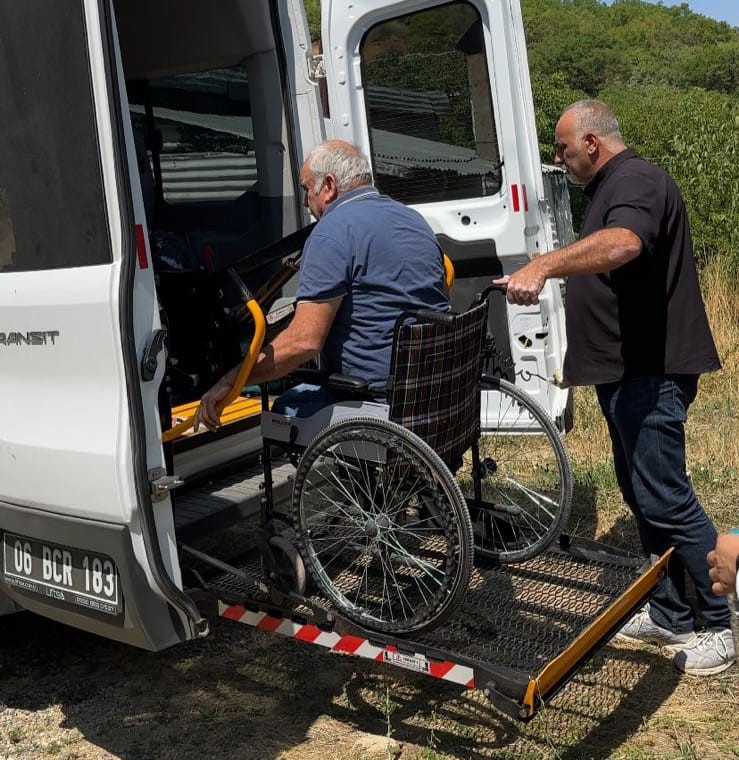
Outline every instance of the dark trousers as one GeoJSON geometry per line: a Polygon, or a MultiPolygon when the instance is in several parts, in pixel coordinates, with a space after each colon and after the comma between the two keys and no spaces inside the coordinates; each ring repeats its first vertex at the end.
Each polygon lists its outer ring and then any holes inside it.
{"type": "Polygon", "coordinates": [[[692,631],[694,623],[692,610],[686,599],[685,588],[686,572],[695,585],[699,606],[709,629],[727,628],[730,624],[727,600],[712,593],[705,554],[715,546],[717,534],[715,528],[695,496],[685,465],[685,425],[688,408],[696,396],[698,377],[690,375],[642,376],[596,387],[597,396],[607,422],[612,443],[615,471],[623,497],[635,516],[643,548],[648,555],[660,555],[671,546],[675,547],[666,578],[656,591],[650,602],[650,614],[655,623],[676,633],[692,631]]]}

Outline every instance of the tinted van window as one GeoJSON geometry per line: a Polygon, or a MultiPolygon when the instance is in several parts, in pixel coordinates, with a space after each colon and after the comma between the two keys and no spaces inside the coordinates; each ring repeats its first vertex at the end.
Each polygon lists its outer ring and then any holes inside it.
{"type": "Polygon", "coordinates": [[[83,2],[49,0],[0,0],[0,272],[63,268],[111,262],[111,256],[88,59],[83,2]]]}
{"type": "Polygon", "coordinates": [[[384,21],[371,28],[364,38],[361,47],[363,77],[376,183],[382,191],[408,203],[414,203],[487,196],[499,192],[501,185],[500,159],[481,19],[477,9],[468,2],[453,2],[448,4],[384,21]]]}
{"type": "Polygon", "coordinates": [[[150,161],[158,159],[161,176],[161,200],[168,203],[235,200],[245,192],[256,190],[258,177],[249,87],[246,70],[240,66],[224,68],[129,83],[128,92],[133,130],[147,150],[147,157],[150,161]],[[158,156],[153,156],[152,146],[158,151],[158,156]],[[147,103],[151,111],[147,115],[147,103]]]}

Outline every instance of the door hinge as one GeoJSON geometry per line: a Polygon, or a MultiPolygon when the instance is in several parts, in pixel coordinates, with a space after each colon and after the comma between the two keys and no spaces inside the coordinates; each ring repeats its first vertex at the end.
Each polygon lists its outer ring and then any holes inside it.
{"type": "Polygon", "coordinates": [[[308,62],[309,78],[314,82],[320,79],[326,79],[326,74],[323,54],[311,55],[309,52],[307,56],[308,62]]]}
{"type": "Polygon", "coordinates": [[[167,475],[165,468],[157,467],[149,471],[150,493],[152,502],[158,502],[164,500],[167,496],[169,492],[183,485],[184,481],[177,475],[167,475]]]}

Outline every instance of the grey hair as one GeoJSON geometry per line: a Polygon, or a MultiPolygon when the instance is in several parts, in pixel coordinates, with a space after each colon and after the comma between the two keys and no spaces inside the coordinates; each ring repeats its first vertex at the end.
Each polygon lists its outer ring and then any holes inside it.
{"type": "Polygon", "coordinates": [[[581,100],[568,105],[563,111],[561,115],[574,110],[576,127],[581,132],[591,132],[601,138],[623,142],[618,121],[607,105],[597,100],[581,100]]]}
{"type": "Polygon", "coordinates": [[[356,187],[372,183],[372,176],[370,164],[368,159],[360,149],[350,143],[338,140],[329,140],[318,145],[311,150],[306,159],[306,164],[318,189],[322,186],[325,175],[330,173],[335,177],[338,194],[342,194],[356,187]]]}

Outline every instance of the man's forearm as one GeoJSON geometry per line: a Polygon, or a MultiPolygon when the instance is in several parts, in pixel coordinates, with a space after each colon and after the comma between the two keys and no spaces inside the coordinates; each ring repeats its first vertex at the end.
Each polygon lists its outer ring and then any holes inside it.
{"type": "MultiPolygon", "coordinates": [[[[319,352],[314,348],[301,345],[298,341],[286,339],[283,333],[276,337],[272,343],[264,347],[260,353],[255,364],[246,380],[245,384],[254,385],[283,377],[315,357],[319,352]]],[[[240,363],[223,375],[217,384],[229,388],[233,387],[243,363],[240,363]]]]}
{"type": "MultiPolygon", "coordinates": [[[[276,336],[272,343],[262,349],[250,374],[246,380],[247,384],[258,384],[283,377],[318,355],[322,349],[335,315],[342,301],[341,296],[323,301],[307,302],[298,303],[293,320],[287,328],[276,336]]],[[[223,376],[217,385],[222,386],[233,387],[241,365],[238,365],[223,376]]]]}
{"type": "Polygon", "coordinates": [[[280,340],[284,333],[276,337],[272,343],[265,347],[258,357],[254,367],[248,378],[248,384],[259,384],[283,377],[317,356],[318,352],[314,347],[302,345],[296,341],[280,340]]]}
{"type": "Polygon", "coordinates": [[[638,256],[641,250],[641,242],[635,234],[622,228],[600,230],[563,248],[534,259],[541,267],[542,274],[547,278],[568,276],[572,275],[605,273],[619,267],[638,256]]]}

